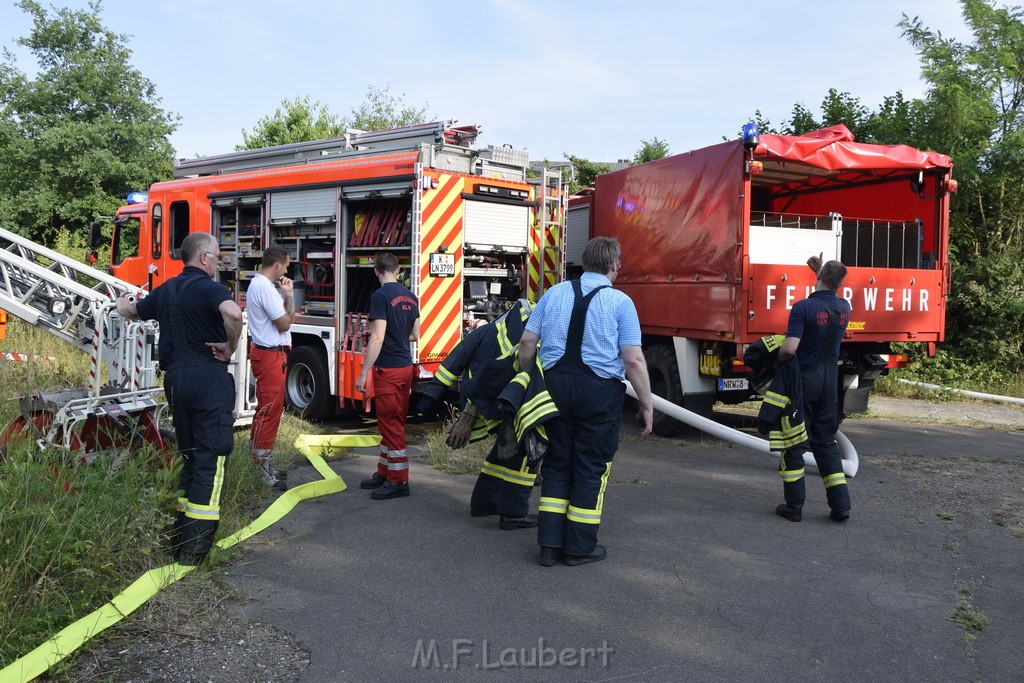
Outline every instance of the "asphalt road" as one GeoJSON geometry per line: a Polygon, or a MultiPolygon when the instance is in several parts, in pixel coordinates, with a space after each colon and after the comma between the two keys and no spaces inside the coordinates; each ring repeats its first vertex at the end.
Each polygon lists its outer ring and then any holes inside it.
{"type": "MultiPolygon", "coordinates": [[[[331,462],[349,485],[347,492],[302,504],[273,528],[248,541],[245,559],[228,568],[228,582],[246,596],[241,615],[293,633],[311,655],[301,681],[434,680],[682,681],[686,680],[973,681],[1020,680],[1024,666],[1024,592],[1020,588],[1024,550],[1024,431],[907,423],[899,420],[851,420],[842,428],[860,453],[861,470],[851,482],[852,519],[843,525],[829,522],[821,483],[811,469],[803,523],[793,524],[772,513],[782,496],[774,459],[697,434],[678,439],[640,437],[634,425],[625,426],[607,493],[600,541],[608,547],[607,561],[578,567],[538,567],[534,530],[499,531],[495,518],[471,518],[467,509],[474,477],[444,475],[421,462],[422,439],[414,436],[410,498],[377,502],[357,487],[377,460],[371,448],[358,458],[331,462]],[[960,603],[991,621],[974,637],[951,618],[960,603]]],[[[312,479],[313,469],[301,466],[289,476],[293,484],[312,479]]],[[[741,426],[746,418],[726,415],[722,419],[741,426]]]]}

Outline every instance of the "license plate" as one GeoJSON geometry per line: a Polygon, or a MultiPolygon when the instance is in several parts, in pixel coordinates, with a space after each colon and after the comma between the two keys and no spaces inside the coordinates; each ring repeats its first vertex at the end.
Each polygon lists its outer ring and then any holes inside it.
{"type": "Polygon", "coordinates": [[[743,390],[749,390],[749,385],[748,380],[744,378],[731,378],[727,379],[718,379],[718,391],[743,390]]]}
{"type": "Polygon", "coordinates": [[[444,277],[454,277],[455,273],[455,258],[454,254],[440,253],[430,253],[429,272],[431,276],[444,277]]]}

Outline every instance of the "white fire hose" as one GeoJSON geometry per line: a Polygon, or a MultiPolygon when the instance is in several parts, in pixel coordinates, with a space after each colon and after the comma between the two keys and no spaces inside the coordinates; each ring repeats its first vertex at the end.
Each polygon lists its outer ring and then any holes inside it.
{"type": "MultiPolygon", "coordinates": [[[[653,395],[654,408],[661,412],[700,430],[732,443],[750,448],[756,451],[776,458],[780,456],[779,452],[771,450],[767,440],[727,427],[691,411],[687,410],[656,395],[653,395]]],[[[840,449],[844,474],[851,478],[855,476],[859,467],[859,457],[850,440],[837,430],[836,439],[840,449]]],[[[812,453],[808,452],[804,456],[806,466],[816,466],[812,453]]],[[[627,394],[634,398],[638,398],[629,380],[625,381],[627,394]]]]}
{"type": "Polygon", "coordinates": [[[937,391],[945,391],[982,400],[1020,405],[1024,405],[1024,398],[995,395],[991,394],[959,389],[900,378],[898,382],[937,391]]]}

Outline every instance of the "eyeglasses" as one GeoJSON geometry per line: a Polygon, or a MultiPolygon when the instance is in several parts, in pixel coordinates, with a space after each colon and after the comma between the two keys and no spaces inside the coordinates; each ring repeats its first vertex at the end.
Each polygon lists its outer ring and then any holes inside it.
{"type": "Polygon", "coordinates": [[[217,252],[218,253],[206,251],[202,253],[204,254],[202,255],[211,255],[218,259],[219,260],[221,256],[221,253],[217,252]]]}

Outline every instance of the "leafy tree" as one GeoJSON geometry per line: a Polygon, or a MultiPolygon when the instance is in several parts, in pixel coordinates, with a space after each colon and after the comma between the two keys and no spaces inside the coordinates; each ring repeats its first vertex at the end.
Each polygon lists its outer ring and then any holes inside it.
{"type": "Polygon", "coordinates": [[[635,165],[663,158],[670,154],[669,146],[667,142],[655,137],[651,140],[642,140],[642,146],[634,155],[632,162],[635,165]]]}
{"type": "Polygon", "coordinates": [[[342,136],[349,129],[376,131],[422,123],[427,120],[426,106],[416,107],[405,104],[402,96],[391,95],[389,86],[380,89],[370,85],[364,100],[359,106],[353,109],[349,117],[341,117],[331,113],[327,106],[317,101],[312,103],[309,96],[282,100],[281,105],[272,116],[267,116],[260,119],[250,132],[242,131],[243,143],[235,149],[252,149],[342,136]]]}
{"type": "Polygon", "coordinates": [[[821,106],[823,118],[820,126],[825,127],[844,124],[858,140],[865,140],[868,136],[867,123],[869,119],[868,109],[856,98],[846,92],[839,92],[832,87],[828,93],[821,106]]]}
{"type": "Polygon", "coordinates": [[[309,96],[301,98],[297,97],[293,100],[283,99],[273,116],[266,116],[259,120],[250,132],[242,131],[243,143],[235,148],[239,150],[253,149],[340,136],[344,134],[346,126],[341,120],[318,101],[311,103],[309,96]]]}
{"type": "Polygon", "coordinates": [[[929,85],[925,106],[913,113],[920,118],[916,143],[951,154],[955,163],[961,190],[954,198],[951,226],[951,251],[954,263],[948,321],[949,344],[963,357],[1020,369],[1024,364],[1024,335],[1021,305],[1024,293],[1024,187],[1024,14],[1020,8],[996,8],[990,0],[961,0],[964,19],[974,38],[969,43],[947,38],[925,27],[920,18],[903,16],[900,27],[921,56],[923,74],[929,85]]]}
{"type": "Polygon", "coordinates": [[[15,4],[34,19],[31,34],[15,41],[30,51],[36,64],[31,77],[17,68],[15,55],[6,46],[0,70],[0,215],[16,231],[32,239],[51,242],[59,232],[69,229],[79,231],[99,214],[111,214],[130,192],[171,176],[173,153],[168,137],[176,129],[177,116],[161,109],[154,85],[131,65],[127,37],[110,32],[101,22],[101,2],[94,0],[85,10],[55,9],[51,12],[33,0],[21,0],[15,4]]]}
{"type": "Polygon", "coordinates": [[[404,103],[405,94],[392,95],[388,84],[382,89],[369,85],[363,104],[352,110],[350,127],[360,130],[376,131],[428,122],[429,117],[428,112],[429,103],[425,103],[421,108],[404,103]]]}
{"type": "Polygon", "coordinates": [[[591,188],[595,186],[595,182],[597,175],[608,172],[612,169],[608,164],[593,162],[573,155],[565,154],[565,158],[573,164],[574,170],[574,179],[570,184],[570,192],[577,192],[584,188],[591,188]]]}
{"type": "Polygon", "coordinates": [[[810,111],[801,103],[796,103],[792,110],[789,122],[782,130],[783,134],[788,135],[800,135],[823,127],[814,118],[810,111]]]}

